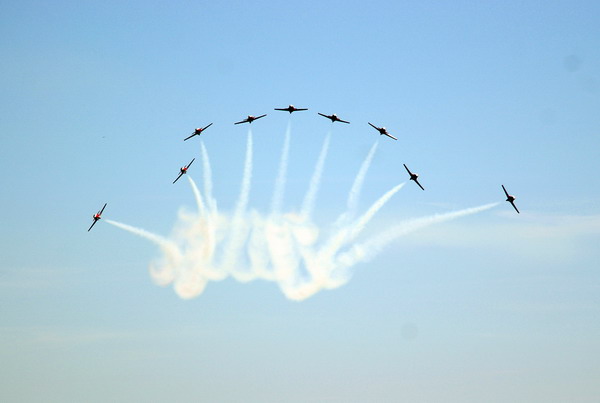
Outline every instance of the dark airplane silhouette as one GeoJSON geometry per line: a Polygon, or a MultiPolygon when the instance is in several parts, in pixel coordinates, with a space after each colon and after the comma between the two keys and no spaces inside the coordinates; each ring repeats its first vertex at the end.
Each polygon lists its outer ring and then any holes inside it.
{"type": "Polygon", "coordinates": [[[290,105],[286,108],[274,108],[274,110],[281,111],[287,111],[291,114],[292,112],[299,111],[305,111],[309,109],[305,108],[297,108],[293,106],[295,105],[290,105]]]}
{"type": "Polygon", "coordinates": [[[385,127],[382,127],[380,128],[368,122],[368,124],[374,128],[379,131],[380,135],[385,135],[395,140],[397,140],[397,138],[393,136],[388,133],[385,127]]]}
{"type": "Polygon", "coordinates": [[[88,232],[89,232],[96,223],[97,221],[101,219],[101,216],[107,204],[106,202],[105,204],[100,211],[93,215],[93,220],[94,220],[91,226],[89,227],[88,232]]]}
{"type": "Polygon", "coordinates": [[[507,197],[506,201],[510,202],[513,207],[516,211],[518,213],[520,213],[516,206],[515,206],[514,202],[516,198],[513,195],[509,195],[507,191],[504,186],[503,184],[502,186],[504,192],[507,197]]]}
{"type": "Polygon", "coordinates": [[[317,113],[320,115],[329,119],[333,122],[340,122],[348,124],[351,122],[349,122],[338,118],[336,114],[328,115],[323,114],[321,113],[317,113]]]}
{"type": "Polygon", "coordinates": [[[199,135],[205,130],[210,127],[213,123],[210,123],[210,124],[206,126],[203,128],[196,128],[193,133],[193,134],[183,140],[185,141],[197,135],[199,135]]]}
{"type": "Polygon", "coordinates": [[[188,169],[194,161],[196,159],[194,158],[188,165],[181,168],[180,167],[180,172],[178,176],[173,182],[173,185],[182,175],[186,174],[188,169]]]}
{"type": "Polygon", "coordinates": [[[234,124],[251,123],[255,120],[259,119],[265,116],[266,116],[266,114],[255,117],[256,116],[248,115],[247,118],[241,121],[234,123],[234,124]]]}
{"type": "Polygon", "coordinates": [[[405,164],[403,164],[410,176],[410,180],[412,180],[423,190],[425,190],[422,185],[418,182],[418,177],[420,176],[416,173],[412,173],[409,169],[405,164]]]}

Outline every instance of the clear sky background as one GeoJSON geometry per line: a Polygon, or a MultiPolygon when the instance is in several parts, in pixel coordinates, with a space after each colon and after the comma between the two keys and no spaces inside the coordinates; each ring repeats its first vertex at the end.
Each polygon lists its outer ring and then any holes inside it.
{"type": "Polygon", "coordinates": [[[397,402],[596,402],[600,393],[600,163],[600,3],[592,1],[421,2],[322,2],[0,1],[0,362],[0,401],[80,402],[84,401],[397,402]],[[343,209],[352,182],[371,145],[380,140],[361,198],[361,211],[393,186],[407,179],[402,162],[420,174],[425,193],[409,182],[371,222],[363,240],[403,220],[501,201],[500,205],[488,211],[421,230],[399,240],[369,262],[352,267],[353,278],[345,285],[300,302],[287,300],[274,282],[211,282],[200,297],[184,301],[169,287],[157,287],[148,275],[148,263],[161,254],[154,244],[100,221],[88,234],[92,214],[108,201],[105,217],[169,236],[181,208],[194,210],[194,199],[186,180],[171,184],[180,166],[197,157],[188,174],[201,183],[200,141],[204,141],[211,158],[216,198],[222,211],[233,211],[240,187],[248,127],[232,125],[249,114],[269,114],[252,125],[255,155],[250,207],[268,212],[286,127],[291,117],[291,149],[285,211],[298,210],[323,140],[332,125],[315,112],[336,113],[352,125],[335,124],[314,219],[320,226],[332,222],[343,209]],[[385,126],[399,141],[379,137],[366,121],[385,126]],[[520,216],[504,200],[501,183],[517,198],[520,216]],[[215,122],[200,138],[182,141],[193,128],[215,122]],[[290,115],[272,109],[290,104],[311,109],[290,115]]]}

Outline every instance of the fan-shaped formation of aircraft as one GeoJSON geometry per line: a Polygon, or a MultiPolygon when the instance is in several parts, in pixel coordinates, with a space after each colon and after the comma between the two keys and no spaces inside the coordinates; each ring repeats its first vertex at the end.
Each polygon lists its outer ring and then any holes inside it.
{"type": "MultiPolygon", "coordinates": [[[[390,134],[385,127],[379,127],[369,122],[368,123],[370,126],[378,131],[380,135],[384,135],[394,140],[398,139],[390,134]]],[[[254,121],[262,118],[268,115],[264,114],[258,116],[248,115],[246,119],[233,123],[236,125],[246,123],[250,124],[254,121]]],[[[506,201],[510,203],[517,213],[520,213],[514,202],[516,198],[515,196],[509,194],[503,184],[502,188],[506,196],[506,201]]],[[[403,164],[409,175],[409,180],[413,181],[423,190],[425,190],[418,180],[419,175],[410,171],[406,164],[403,164]]],[[[332,123],[338,122],[350,124],[350,122],[339,118],[336,114],[328,115],[321,113],[317,114],[321,116],[330,119],[332,123]]],[[[285,111],[291,113],[298,111],[305,111],[309,109],[305,108],[297,108],[293,105],[290,104],[287,108],[273,108],[277,111],[285,111]]],[[[201,128],[196,128],[192,134],[184,139],[185,141],[195,136],[199,136],[214,123],[211,123],[201,128]]],[[[179,174],[173,182],[174,185],[187,171],[196,158],[194,158],[185,166],[180,168],[179,174]]],[[[100,218],[107,204],[106,202],[100,211],[93,215],[93,222],[88,230],[89,232],[100,218]]]]}

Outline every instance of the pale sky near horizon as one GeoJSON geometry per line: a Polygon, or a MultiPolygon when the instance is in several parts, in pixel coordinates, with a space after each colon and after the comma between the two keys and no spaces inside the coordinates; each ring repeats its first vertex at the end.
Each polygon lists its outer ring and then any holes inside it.
{"type": "Polygon", "coordinates": [[[600,393],[600,250],[600,4],[592,1],[424,2],[247,2],[155,1],[146,2],[0,1],[0,173],[0,401],[22,402],[190,401],[229,402],[441,402],[596,402],[600,393]],[[369,261],[354,265],[348,283],[298,302],[289,300],[274,281],[211,281],[197,298],[181,299],[172,287],[155,285],[147,269],[162,253],[153,243],[105,223],[110,218],[169,238],[181,212],[195,210],[194,196],[185,177],[173,186],[179,167],[196,158],[188,173],[203,190],[202,140],[210,155],[215,198],[222,212],[232,215],[240,192],[248,127],[232,123],[264,112],[268,116],[252,124],[254,161],[248,207],[268,215],[287,125],[291,122],[290,156],[283,211],[299,210],[325,137],[331,130],[331,140],[313,216],[318,228],[328,228],[345,208],[347,194],[368,151],[379,141],[359,202],[361,213],[390,188],[408,179],[402,163],[419,173],[425,192],[408,182],[367,226],[359,241],[370,240],[402,221],[499,202],[490,210],[427,227],[399,239],[369,261]],[[91,215],[108,202],[103,218],[88,234],[91,215]],[[194,128],[215,122],[201,137],[182,142],[194,128]],[[518,215],[504,199],[501,184],[517,197],[518,215]],[[366,122],[386,127],[399,141],[379,136],[366,122]],[[290,115],[272,110],[290,104],[310,109],[290,115]],[[331,123],[316,113],[335,113],[352,124],[331,123]]]}

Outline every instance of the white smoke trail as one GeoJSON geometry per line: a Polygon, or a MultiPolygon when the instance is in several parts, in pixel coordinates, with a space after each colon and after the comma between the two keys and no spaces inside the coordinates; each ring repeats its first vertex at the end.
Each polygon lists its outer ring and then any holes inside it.
{"type": "MultiPolygon", "coordinates": [[[[211,261],[213,260],[218,240],[217,235],[219,216],[217,203],[213,196],[212,172],[211,168],[210,159],[207,150],[203,141],[201,141],[201,148],[204,176],[204,185],[206,202],[209,208],[210,213],[206,215],[206,222],[205,251],[206,261],[211,261]]],[[[207,276],[212,279],[219,280],[225,278],[225,274],[223,270],[216,269],[210,264],[204,264],[207,271],[207,276]]]]}
{"type": "Polygon", "coordinates": [[[400,237],[417,230],[431,225],[440,223],[487,210],[496,206],[501,203],[496,202],[480,206],[442,214],[436,214],[431,216],[410,220],[395,226],[374,238],[360,244],[355,245],[348,251],[338,256],[337,260],[341,267],[349,267],[363,261],[367,261],[375,256],[391,243],[400,237]]]}
{"type": "Polygon", "coordinates": [[[327,256],[332,257],[340,248],[356,239],[375,215],[389,200],[395,194],[405,185],[405,183],[401,183],[388,191],[382,196],[353,224],[337,231],[330,241],[327,246],[323,248],[323,253],[327,256]]]}
{"type": "MultiPolygon", "coordinates": [[[[153,278],[160,286],[172,283],[175,291],[182,298],[192,298],[201,294],[209,281],[219,281],[231,276],[240,281],[248,281],[259,278],[277,283],[287,298],[299,301],[308,298],[321,290],[338,288],[349,281],[352,266],[370,259],[400,237],[420,228],[487,210],[500,203],[496,203],[407,221],[369,239],[356,242],[371,220],[402,187],[404,183],[396,186],[377,199],[362,216],[352,222],[348,220],[341,226],[335,223],[323,229],[309,220],[319,186],[330,139],[330,131],[324,142],[300,213],[274,213],[276,207],[281,208],[277,188],[272,203],[274,210],[265,215],[247,210],[252,176],[252,133],[249,129],[243,176],[239,196],[233,214],[217,214],[215,202],[211,203],[212,182],[208,154],[203,146],[206,195],[202,195],[192,179],[188,178],[198,205],[199,215],[180,210],[178,223],[169,239],[135,227],[109,220],[110,224],[147,239],[158,245],[162,251],[162,257],[151,262],[150,271],[153,278]]],[[[359,170],[348,199],[348,212],[356,211],[362,184],[376,149],[375,144],[359,170]]],[[[276,185],[283,195],[289,142],[283,148],[276,185]]]]}
{"type": "Polygon", "coordinates": [[[217,229],[215,224],[218,220],[218,216],[206,210],[202,202],[202,198],[194,180],[188,175],[189,181],[193,191],[198,206],[199,214],[198,218],[190,217],[182,217],[183,220],[192,223],[179,231],[182,231],[181,238],[191,240],[195,244],[186,252],[194,254],[195,268],[197,272],[203,272],[206,277],[215,280],[223,279],[225,276],[222,271],[214,269],[211,264],[216,248],[217,229]]]}
{"type": "Polygon", "coordinates": [[[251,129],[248,129],[247,144],[245,162],[242,182],[239,196],[231,223],[231,230],[228,244],[224,253],[223,264],[228,270],[232,270],[237,279],[242,274],[236,267],[242,247],[248,233],[249,227],[245,221],[244,218],[248,202],[251,185],[252,173],[252,160],[253,142],[251,129]]]}
{"type": "MultiPolygon", "coordinates": [[[[335,289],[347,283],[350,278],[348,271],[350,267],[373,258],[385,247],[399,238],[419,229],[435,224],[484,211],[498,205],[500,203],[493,203],[482,206],[466,209],[444,214],[439,214],[408,221],[395,227],[368,241],[352,246],[349,250],[338,255],[338,250],[329,245],[316,253],[312,253],[305,257],[304,262],[310,277],[296,286],[283,289],[285,295],[290,299],[300,301],[305,299],[324,289],[335,289]]],[[[370,212],[377,211],[373,207],[370,212]]],[[[363,215],[364,219],[370,213],[363,215]]]]}
{"type": "Polygon", "coordinates": [[[396,193],[403,187],[405,182],[396,186],[387,192],[374,203],[355,223],[345,227],[337,229],[326,243],[320,249],[315,251],[307,248],[301,248],[302,255],[309,277],[309,279],[294,287],[283,290],[288,298],[296,300],[303,300],[313,295],[323,289],[331,289],[339,287],[344,284],[349,280],[349,276],[343,271],[341,271],[336,259],[336,255],[340,249],[346,246],[359,236],[366,226],[374,216],[387,202],[396,193]]]}
{"type": "Polygon", "coordinates": [[[354,226],[353,225],[349,234],[347,242],[353,241],[364,229],[366,226],[379,210],[388,202],[390,198],[398,192],[406,183],[401,183],[393,188],[387,192],[370,207],[364,215],[359,218],[354,226]]]}
{"type": "Polygon", "coordinates": [[[203,142],[201,142],[201,149],[203,164],[204,178],[204,182],[205,194],[206,202],[210,208],[213,214],[217,215],[217,206],[216,201],[213,197],[212,192],[212,174],[210,162],[208,154],[205,146],[203,142]]]}
{"type": "Polygon", "coordinates": [[[253,158],[253,141],[252,132],[250,128],[247,137],[247,144],[242,182],[239,197],[236,206],[235,210],[234,219],[242,216],[246,209],[248,203],[250,190],[251,186],[253,158]]]}
{"type": "Polygon", "coordinates": [[[199,215],[202,216],[205,214],[205,207],[199,190],[195,182],[189,175],[187,177],[192,189],[197,204],[198,210],[199,215]]]}
{"type": "Polygon", "coordinates": [[[361,191],[367,173],[379,143],[379,139],[377,139],[369,151],[358,172],[348,196],[347,205],[347,210],[337,219],[337,224],[340,225],[354,218],[357,209],[361,191]]]}
{"type": "Polygon", "coordinates": [[[284,194],[287,170],[291,135],[291,120],[289,120],[285,135],[285,138],[280,161],[279,169],[275,184],[275,188],[271,205],[271,210],[274,215],[278,215],[280,212],[284,194]]]}
{"type": "Polygon", "coordinates": [[[306,219],[310,218],[310,216],[314,208],[315,199],[319,188],[325,161],[327,154],[331,136],[331,129],[325,139],[311,179],[308,190],[304,199],[301,210],[301,216],[306,219]]]}
{"type": "Polygon", "coordinates": [[[164,254],[164,258],[155,265],[151,265],[150,270],[152,276],[156,283],[163,286],[168,284],[173,281],[177,273],[172,269],[179,267],[182,261],[182,255],[176,243],[163,237],[142,229],[108,219],[105,219],[107,223],[149,240],[159,246],[164,254]],[[161,268],[156,268],[157,265],[161,268]]]}

